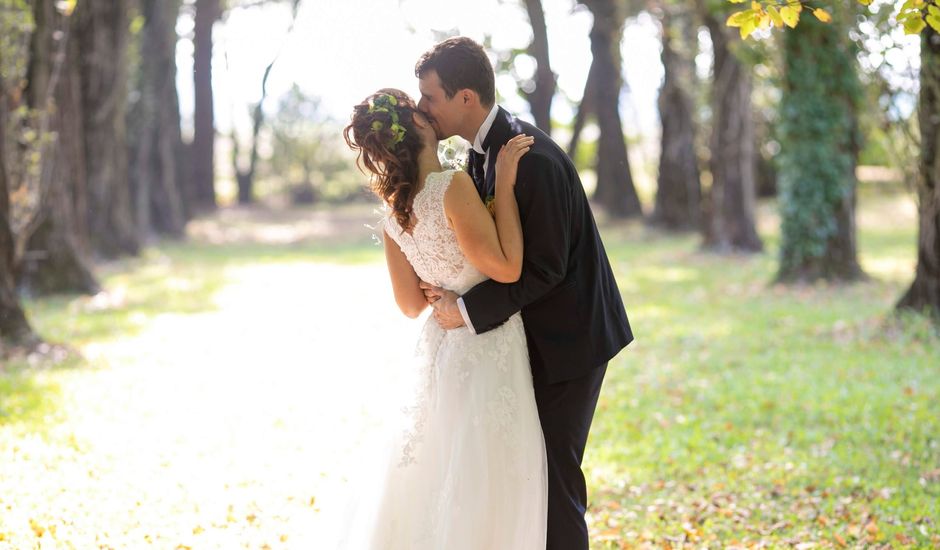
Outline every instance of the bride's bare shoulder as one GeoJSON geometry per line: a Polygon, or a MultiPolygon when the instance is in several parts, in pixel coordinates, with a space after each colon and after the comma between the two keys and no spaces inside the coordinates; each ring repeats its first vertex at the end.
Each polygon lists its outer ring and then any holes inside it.
{"type": "Polygon", "coordinates": [[[462,202],[470,197],[478,197],[476,189],[471,177],[464,171],[457,170],[453,172],[449,185],[445,193],[445,202],[462,202]]]}
{"type": "Polygon", "coordinates": [[[467,185],[474,186],[472,179],[469,174],[465,171],[461,170],[453,170],[451,178],[452,183],[459,182],[463,185],[467,185]]]}

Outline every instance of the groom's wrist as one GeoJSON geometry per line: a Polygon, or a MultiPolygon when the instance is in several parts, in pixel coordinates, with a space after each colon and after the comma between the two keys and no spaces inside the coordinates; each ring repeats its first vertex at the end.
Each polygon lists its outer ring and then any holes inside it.
{"type": "Polygon", "coordinates": [[[476,334],[475,330],[467,312],[466,306],[462,297],[458,297],[456,302],[461,315],[467,328],[472,332],[470,333],[476,334]]]}

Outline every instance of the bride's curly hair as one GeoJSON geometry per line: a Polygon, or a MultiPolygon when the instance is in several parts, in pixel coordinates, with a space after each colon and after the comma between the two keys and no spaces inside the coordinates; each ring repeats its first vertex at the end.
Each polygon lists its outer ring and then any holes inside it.
{"type": "Polygon", "coordinates": [[[372,190],[390,206],[397,221],[404,230],[410,230],[413,201],[416,192],[418,172],[418,155],[423,145],[412,118],[418,107],[407,94],[397,89],[387,88],[376,91],[354,107],[350,123],[344,130],[343,134],[347,144],[352,149],[358,151],[357,165],[366,169],[373,174],[371,184],[372,190]]]}

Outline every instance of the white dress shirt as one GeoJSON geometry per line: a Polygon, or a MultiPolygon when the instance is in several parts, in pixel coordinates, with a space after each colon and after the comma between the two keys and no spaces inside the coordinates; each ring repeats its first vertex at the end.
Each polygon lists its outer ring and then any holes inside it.
{"type": "MultiPolygon", "coordinates": [[[[499,107],[495,102],[492,108],[480,127],[476,135],[472,144],[472,149],[479,154],[484,154],[483,170],[485,179],[488,169],[488,162],[490,153],[489,149],[483,150],[483,143],[492,126],[498,112],[499,107]]],[[[477,334],[471,322],[462,297],[457,298],[457,305],[460,312],[466,325],[473,334],[477,334]]]]}

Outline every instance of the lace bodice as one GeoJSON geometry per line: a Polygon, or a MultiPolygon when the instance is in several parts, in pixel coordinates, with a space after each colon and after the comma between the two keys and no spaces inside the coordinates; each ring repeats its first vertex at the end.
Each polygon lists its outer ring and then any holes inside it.
{"type": "Polygon", "coordinates": [[[421,279],[437,286],[462,294],[487,278],[470,264],[460,250],[454,232],[448,225],[443,205],[444,195],[452,180],[454,169],[449,171],[429,173],[425,181],[425,185],[414,198],[413,211],[416,222],[411,233],[404,232],[390,211],[385,220],[386,233],[398,244],[421,279]]]}

